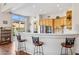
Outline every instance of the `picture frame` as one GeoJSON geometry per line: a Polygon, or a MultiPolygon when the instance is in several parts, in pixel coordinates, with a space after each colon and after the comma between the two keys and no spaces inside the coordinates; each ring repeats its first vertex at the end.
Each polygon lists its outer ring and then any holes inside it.
{"type": "Polygon", "coordinates": [[[4,20],[3,23],[4,24],[8,24],[8,21],[4,20]]]}

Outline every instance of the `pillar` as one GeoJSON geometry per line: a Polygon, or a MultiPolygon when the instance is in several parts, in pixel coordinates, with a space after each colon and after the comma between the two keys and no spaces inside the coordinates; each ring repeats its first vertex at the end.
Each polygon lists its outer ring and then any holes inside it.
{"type": "MultiPolygon", "coordinates": [[[[79,4],[75,3],[77,4],[72,4],[72,31],[75,33],[79,33],[79,4]]],[[[75,46],[74,44],[75,49],[75,53],[79,53],[79,37],[77,37],[75,41],[75,46]]]]}

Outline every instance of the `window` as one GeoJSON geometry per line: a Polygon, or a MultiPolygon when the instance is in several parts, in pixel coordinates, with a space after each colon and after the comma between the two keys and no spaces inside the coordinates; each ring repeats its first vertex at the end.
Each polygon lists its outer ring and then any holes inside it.
{"type": "Polygon", "coordinates": [[[26,18],[24,16],[16,15],[17,14],[12,14],[11,19],[17,21],[22,21],[26,18]]]}
{"type": "MultiPolygon", "coordinates": [[[[25,17],[24,16],[16,15],[17,14],[13,14],[11,15],[12,23],[13,33],[18,32],[24,32],[25,30],[25,19],[24,21],[25,17]]],[[[14,35],[15,35],[15,34],[14,33],[14,35]]]]}

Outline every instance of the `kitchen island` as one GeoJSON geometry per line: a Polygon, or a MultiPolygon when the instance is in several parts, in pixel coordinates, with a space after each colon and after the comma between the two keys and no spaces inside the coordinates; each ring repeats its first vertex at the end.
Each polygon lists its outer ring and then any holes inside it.
{"type": "MultiPolygon", "coordinates": [[[[43,48],[44,50],[44,54],[47,55],[60,55],[61,49],[61,43],[64,42],[65,42],[65,38],[69,37],[73,37],[77,38],[79,35],[79,34],[74,34],[76,33],[72,34],[51,34],[47,33],[49,34],[37,33],[30,33],[22,32],[20,33],[22,37],[22,39],[27,39],[26,45],[27,51],[28,53],[33,54],[34,50],[34,45],[32,41],[32,36],[40,37],[39,38],[39,40],[43,42],[44,42],[43,48]]],[[[15,36],[16,51],[17,49],[17,40],[15,36]]],[[[75,48],[73,48],[73,52],[75,53],[75,48]]],[[[76,43],[76,42],[75,41],[75,43],[76,43]]],[[[74,47],[75,47],[75,46],[74,45],[74,47]]],[[[63,51],[63,53],[64,53],[64,52],[63,51]]]]}

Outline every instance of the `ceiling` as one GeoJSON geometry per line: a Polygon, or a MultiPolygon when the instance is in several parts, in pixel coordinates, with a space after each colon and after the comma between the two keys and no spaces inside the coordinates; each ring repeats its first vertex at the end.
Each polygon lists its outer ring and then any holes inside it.
{"type": "Polygon", "coordinates": [[[67,10],[72,8],[72,4],[70,3],[3,3],[5,4],[0,4],[0,10],[1,12],[8,11],[13,13],[22,15],[27,16],[41,15],[49,14],[50,13],[54,14],[66,12],[67,10]]]}

